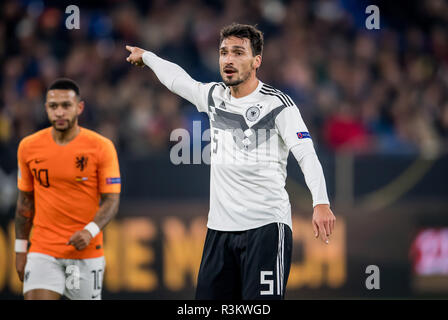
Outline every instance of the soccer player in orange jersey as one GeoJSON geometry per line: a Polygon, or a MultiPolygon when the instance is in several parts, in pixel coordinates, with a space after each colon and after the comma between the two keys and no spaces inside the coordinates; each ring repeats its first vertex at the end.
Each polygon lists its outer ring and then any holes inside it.
{"type": "Polygon", "coordinates": [[[105,265],[102,230],[118,211],[121,183],[118,159],[114,145],[110,140],[92,131],[79,126],[78,119],[84,108],[84,103],[80,98],[79,89],[76,83],[68,79],[58,79],[47,90],[45,106],[51,126],[24,138],[20,143],[18,150],[18,186],[19,192],[15,220],[16,242],[16,267],[20,280],[24,282],[23,289],[25,299],[58,299],[63,295],[70,299],[101,299],[101,289],[105,265]],[[27,245],[31,233],[31,246],[27,245]]]}

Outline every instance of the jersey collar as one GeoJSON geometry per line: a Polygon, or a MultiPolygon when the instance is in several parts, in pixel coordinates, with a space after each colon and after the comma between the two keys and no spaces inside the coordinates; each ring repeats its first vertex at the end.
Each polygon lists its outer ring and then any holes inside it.
{"type": "Polygon", "coordinates": [[[257,81],[259,82],[255,90],[248,95],[245,96],[240,98],[236,98],[232,96],[231,95],[230,91],[230,87],[227,87],[228,93],[228,97],[230,102],[235,103],[242,103],[249,100],[257,94],[261,89],[263,85],[262,81],[260,80],[257,81]]]}

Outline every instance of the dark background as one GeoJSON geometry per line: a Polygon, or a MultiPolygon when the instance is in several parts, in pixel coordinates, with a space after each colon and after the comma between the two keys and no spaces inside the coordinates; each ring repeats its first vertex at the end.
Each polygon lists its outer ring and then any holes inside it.
{"type": "Polygon", "coordinates": [[[424,255],[412,250],[420,231],[431,229],[441,236],[448,227],[447,149],[448,119],[448,4],[443,1],[199,1],[74,1],[2,1],[0,8],[0,298],[20,298],[20,288],[14,267],[12,224],[16,202],[17,146],[22,138],[48,125],[43,105],[46,87],[57,77],[71,77],[79,83],[87,107],[79,123],[110,138],[117,148],[122,176],[122,203],[116,221],[105,230],[107,269],[103,292],[105,299],[193,299],[196,268],[202,248],[209,197],[209,165],[174,165],[170,159],[170,133],[178,127],[192,131],[194,121],[201,121],[202,132],[208,128],[208,119],[186,101],[172,94],[160,84],[150,70],[136,68],[126,63],[126,44],[140,46],[180,65],[198,81],[219,81],[217,48],[220,28],[232,22],[256,24],[265,34],[265,44],[260,79],[290,95],[298,106],[310,131],[325,173],[333,210],[338,219],[336,232],[328,249],[311,237],[311,198],[295,159],[289,158],[287,186],[296,220],[293,263],[296,267],[290,276],[287,299],[340,298],[419,298],[448,297],[448,254],[443,236],[430,237],[426,244],[437,270],[425,276],[417,275],[414,266],[424,255]],[[79,30],[67,30],[65,8],[71,4],[79,6],[81,19],[79,30]],[[376,4],[380,11],[380,30],[366,30],[366,6],[376,4]],[[366,290],[366,267],[377,264],[381,273],[379,290],[366,290]],[[179,287],[172,287],[169,262],[185,271],[179,287]],[[177,224],[185,233],[178,238],[166,231],[177,224]]]}

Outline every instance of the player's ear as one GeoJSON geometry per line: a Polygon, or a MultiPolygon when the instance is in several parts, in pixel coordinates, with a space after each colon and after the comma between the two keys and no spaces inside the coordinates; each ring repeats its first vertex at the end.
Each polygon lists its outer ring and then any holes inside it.
{"type": "Polygon", "coordinates": [[[78,110],[77,114],[78,116],[81,115],[82,111],[83,112],[85,105],[84,101],[79,101],[78,104],[78,110]]]}
{"type": "Polygon", "coordinates": [[[262,60],[262,56],[261,55],[257,55],[255,56],[254,65],[255,69],[258,69],[261,65],[262,60]]]}

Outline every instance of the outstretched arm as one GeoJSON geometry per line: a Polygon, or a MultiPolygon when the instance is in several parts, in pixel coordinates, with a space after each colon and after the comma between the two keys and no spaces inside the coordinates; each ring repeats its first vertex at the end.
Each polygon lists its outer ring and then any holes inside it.
{"type": "Polygon", "coordinates": [[[160,82],[168,88],[172,92],[180,96],[197,106],[199,111],[205,111],[205,107],[207,94],[207,89],[205,85],[191,78],[189,74],[186,71],[176,64],[163,59],[153,53],[137,47],[126,46],[126,48],[130,53],[126,60],[132,64],[138,66],[142,66],[146,65],[153,70],[160,82]]]}
{"type": "Polygon", "coordinates": [[[15,217],[15,223],[16,243],[15,247],[16,255],[16,269],[20,280],[23,281],[27,250],[29,236],[33,223],[34,214],[35,210],[34,205],[34,191],[26,192],[19,190],[16,210],[15,217]]]}

